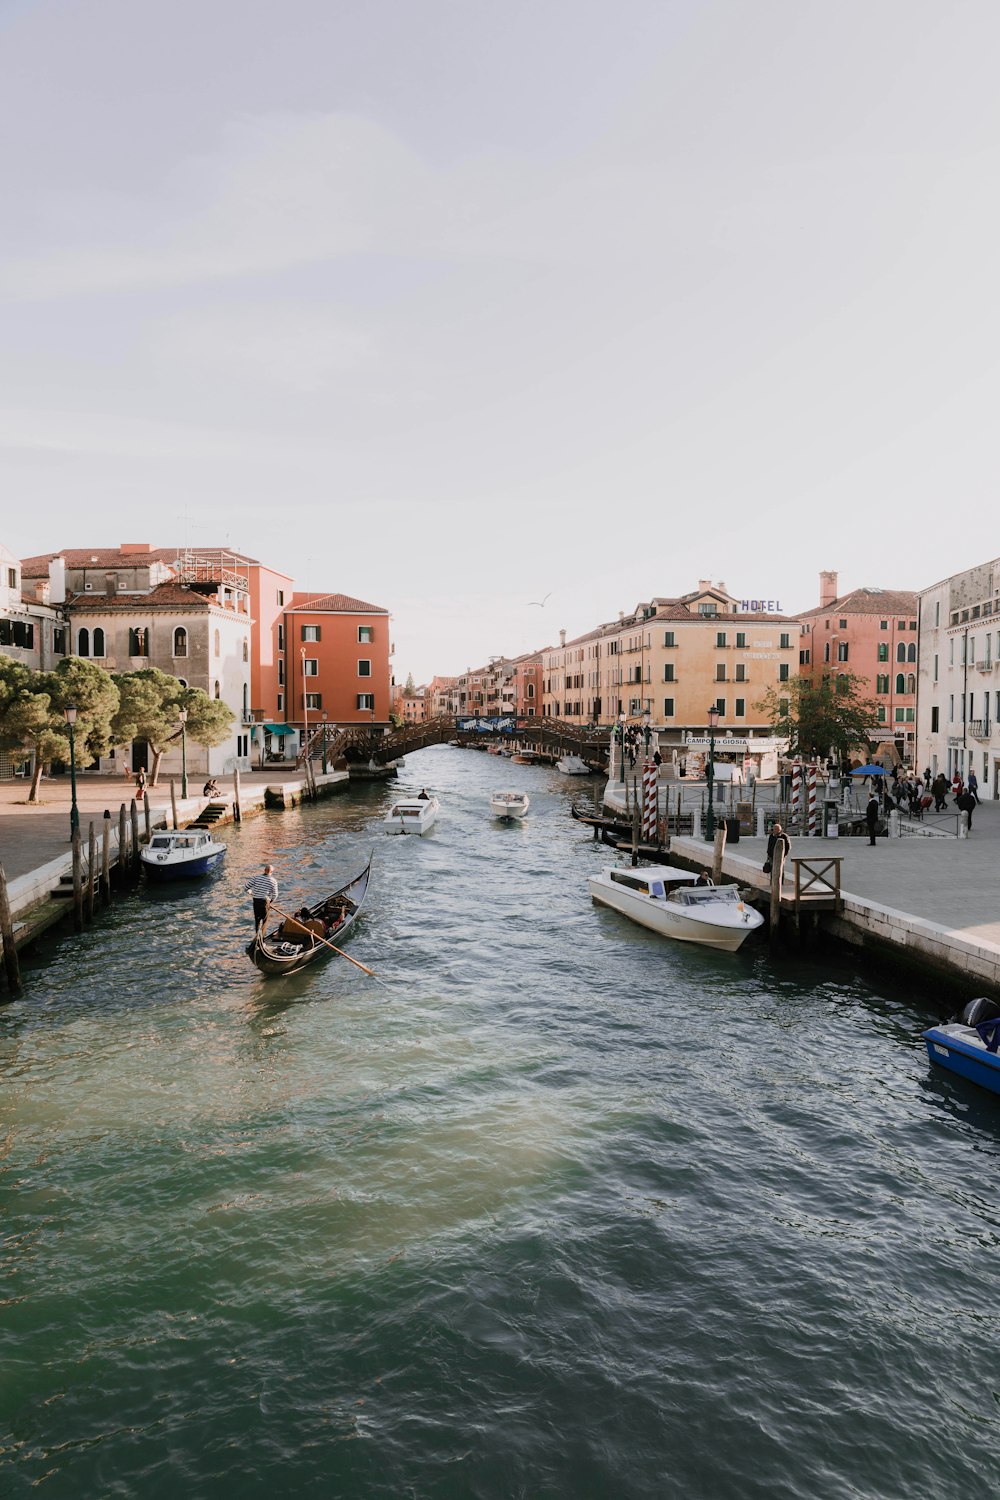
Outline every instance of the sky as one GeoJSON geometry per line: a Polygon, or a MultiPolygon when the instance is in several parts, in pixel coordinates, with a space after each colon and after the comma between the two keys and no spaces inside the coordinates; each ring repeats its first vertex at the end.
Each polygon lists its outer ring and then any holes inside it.
{"type": "Polygon", "coordinates": [[[818,571],[838,569],[841,587],[919,588],[996,554],[1000,180],[1000,6],[956,0],[784,0],[281,0],[0,0],[0,541],[18,555],[125,542],[237,547],[293,575],[302,589],[350,593],[392,611],[396,680],[424,680],[576,635],[647,599],[722,579],[736,596],[776,599],[789,614],[818,603],[818,571]]]}

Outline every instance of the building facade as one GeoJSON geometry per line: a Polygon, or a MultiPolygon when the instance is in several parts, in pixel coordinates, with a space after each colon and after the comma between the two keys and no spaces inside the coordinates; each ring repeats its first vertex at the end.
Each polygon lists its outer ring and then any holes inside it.
{"type": "Polygon", "coordinates": [[[974,769],[981,798],[997,799],[1000,791],[1000,558],[952,576],[919,593],[920,640],[915,754],[920,770],[928,766],[935,775],[942,770],[949,778],[957,771],[964,781],[974,769]]]}
{"type": "Polygon", "coordinates": [[[32,670],[49,671],[67,654],[67,632],[64,615],[65,590],[57,567],[53,584],[46,571],[45,587],[37,590],[32,580],[23,581],[21,562],[0,544],[0,654],[17,661],[32,670]]]}
{"type": "Polygon", "coordinates": [[[282,650],[280,654],[284,722],[297,727],[316,724],[325,716],[332,725],[342,728],[363,724],[386,729],[390,726],[390,613],[382,607],[341,594],[294,594],[276,624],[281,627],[282,650]]]}

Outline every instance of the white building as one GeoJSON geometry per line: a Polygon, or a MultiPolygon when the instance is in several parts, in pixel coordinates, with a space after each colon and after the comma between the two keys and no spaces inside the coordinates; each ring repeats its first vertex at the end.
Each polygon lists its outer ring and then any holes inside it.
{"type": "Polygon", "coordinates": [[[1000,605],[1000,558],[958,574],[919,592],[920,641],[917,710],[917,754],[919,770],[929,765],[933,774],[942,771],[950,778],[957,769],[964,781],[974,769],[982,798],[1000,798],[1000,605]]]}

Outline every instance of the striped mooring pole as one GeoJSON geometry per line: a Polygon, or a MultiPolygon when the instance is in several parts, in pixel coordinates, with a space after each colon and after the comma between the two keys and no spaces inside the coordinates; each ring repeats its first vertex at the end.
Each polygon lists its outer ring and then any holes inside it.
{"type": "Polygon", "coordinates": [[[799,762],[793,763],[790,821],[792,825],[797,827],[800,816],[801,806],[801,778],[802,768],[799,762]]]}
{"type": "Polygon", "coordinates": [[[815,836],[817,832],[817,818],[818,814],[817,801],[817,786],[818,774],[816,764],[808,766],[808,836],[815,836]]]}

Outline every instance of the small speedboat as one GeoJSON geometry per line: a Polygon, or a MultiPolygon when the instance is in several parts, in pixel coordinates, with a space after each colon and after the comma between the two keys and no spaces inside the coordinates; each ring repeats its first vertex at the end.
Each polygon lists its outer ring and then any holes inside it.
{"type": "Polygon", "coordinates": [[[491,811],[494,816],[503,819],[523,819],[529,808],[529,797],[523,791],[495,791],[491,794],[490,805],[491,811]]]}
{"type": "Polygon", "coordinates": [[[148,879],[159,881],[184,879],[206,875],[220,864],[226,855],[227,846],[213,839],[211,832],[199,829],[190,829],[185,831],[165,832],[154,832],[148,845],[140,849],[140,860],[148,879]]]}
{"type": "Polygon", "coordinates": [[[566,775],[591,775],[591,769],[580,757],[574,754],[564,754],[555,764],[556,769],[566,775]]]}
{"type": "Polygon", "coordinates": [[[615,867],[607,868],[589,880],[591,898],[663,936],[731,952],[739,948],[751,932],[763,926],[764,917],[745,902],[736,886],[699,885],[691,873],[668,865],[649,870],[615,867]]]}
{"type": "Polygon", "coordinates": [[[383,825],[388,833],[424,835],[435,824],[440,808],[439,800],[435,796],[403,798],[397,800],[383,819],[383,825]]]}
{"type": "Polygon", "coordinates": [[[984,997],[969,1002],[953,1021],[929,1029],[923,1033],[930,1061],[996,1093],[1000,1093],[1000,1005],[984,997]]]}

